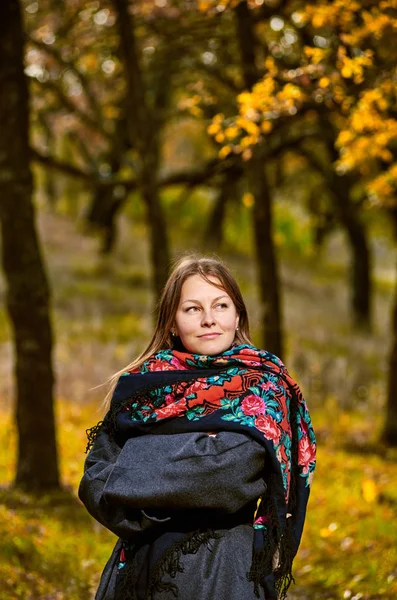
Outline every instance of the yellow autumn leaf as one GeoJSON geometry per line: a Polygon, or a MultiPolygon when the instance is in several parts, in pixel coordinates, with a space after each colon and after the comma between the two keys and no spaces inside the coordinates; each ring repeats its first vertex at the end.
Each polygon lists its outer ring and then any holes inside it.
{"type": "Polygon", "coordinates": [[[253,194],[249,192],[245,192],[242,197],[242,201],[243,205],[247,208],[251,208],[254,204],[255,200],[253,194]]]}
{"type": "Polygon", "coordinates": [[[352,65],[350,64],[345,64],[341,70],[341,73],[344,78],[349,78],[352,76],[353,72],[352,65]]]}
{"type": "Polygon", "coordinates": [[[231,152],[231,150],[232,150],[230,146],[226,145],[227,146],[222,147],[218,154],[219,158],[222,159],[226,158],[231,152]]]}
{"type": "Polygon", "coordinates": [[[189,113],[193,116],[197,117],[201,117],[203,116],[203,112],[201,108],[197,106],[191,106],[189,109],[189,113]]]}
{"type": "Polygon", "coordinates": [[[269,133],[272,129],[273,125],[272,124],[270,121],[263,121],[261,125],[261,130],[265,133],[269,133]]]}
{"type": "Polygon", "coordinates": [[[257,124],[249,120],[246,120],[244,125],[244,129],[248,132],[247,133],[254,136],[258,134],[259,132],[259,128],[257,124]]]}
{"type": "Polygon", "coordinates": [[[332,535],[332,531],[331,531],[327,528],[321,528],[320,531],[320,537],[325,538],[330,537],[332,535]]]}
{"type": "Polygon", "coordinates": [[[98,55],[92,52],[87,54],[83,55],[79,58],[79,64],[86,70],[90,72],[94,71],[98,68],[99,60],[98,55]]]}
{"type": "Polygon", "coordinates": [[[221,113],[217,113],[213,118],[213,122],[216,123],[222,123],[224,120],[224,115],[221,113]]]}
{"type": "Polygon", "coordinates": [[[251,101],[252,97],[252,94],[249,92],[241,92],[237,97],[237,101],[242,104],[247,104],[251,101]]]}
{"type": "Polygon", "coordinates": [[[379,491],[377,486],[374,480],[370,479],[364,479],[362,483],[362,491],[363,497],[366,502],[371,503],[375,502],[379,494],[379,491]]]}
{"type": "Polygon", "coordinates": [[[338,147],[342,147],[350,143],[354,138],[354,137],[351,131],[347,130],[344,130],[339,133],[338,139],[337,137],[337,145],[338,147]]]}
{"type": "Polygon", "coordinates": [[[207,133],[210,135],[215,135],[220,131],[221,127],[219,123],[212,123],[208,126],[207,131],[207,133]]]}
{"type": "Polygon", "coordinates": [[[201,0],[198,5],[198,7],[199,11],[204,12],[206,12],[211,8],[212,4],[210,1],[206,0],[201,0]]]}
{"type": "Polygon", "coordinates": [[[322,77],[319,81],[319,85],[321,88],[325,88],[329,86],[330,85],[330,81],[329,78],[325,77],[322,77]]]}
{"type": "Polygon", "coordinates": [[[238,136],[239,132],[239,131],[238,127],[234,126],[229,126],[231,127],[226,128],[225,132],[225,136],[227,140],[232,140],[238,136]]]}

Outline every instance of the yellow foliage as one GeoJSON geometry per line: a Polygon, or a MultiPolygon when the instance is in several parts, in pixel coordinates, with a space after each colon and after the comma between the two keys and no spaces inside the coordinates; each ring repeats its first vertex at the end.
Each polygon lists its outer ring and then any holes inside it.
{"type": "Polygon", "coordinates": [[[373,180],[368,183],[368,188],[372,201],[382,202],[386,206],[390,205],[395,207],[395,198],[397,194],[397,164],[395,163],[387,170],[373,179],[373,180]]]}
{"type": "Polygon", "coordinates": [[[213,122],[208,126],[207,131],[209,135],[216,135],[221,129],[221,125],[217,122],[213,122]]]}
{"type": "Polygon", "coordinates": [[[272,129],[273,127],[271,122],[269,121],[263,121],[261,125],[261,130],[265,133],[269,133],[272,129]]]}
{"type": "Polygon", "coordinates": [[[305,46],[304,49],[304,55],[310,60],[312,64],[318,64],[323,62],[326,58],[328,53],[327,50],[319,48],[315,48],[307,46],[305,46]]]}
{"type": "Polygon", "coordinates": [[[199,118],[203,116],[203,111],[200,107],[196,106],[191,106],[189,109],[190,114],[195,117],[199,118]]]}
{"type": "Polygon", "coordinates": [[[354,0],[333,0],[335,1],[324,4],[316,5],[312,6],[308,5],[305,8],[306,17],[310,20],[314,28],[321,28],[326,25],[334,28],[337,24],[347,28],[350,26],[355,17],[356,12],[360,10],[361,7],[359,3],[354,0]]]}
{"type": "Polygon", "coordinates": [[[362,483],[362,491],[363,497],[366,502],[371,503],[375,502],[379,494],[379,491],[377,486],[374,480],[370,479],[364,479],[362,483]]]}
{"type": "Polygon", "coordinates": [[[252,193],[248,192],[247,192],[243,194],[242,198],[242,202],[245,207],[250,208],[254,205],[255,201],[255,199],[252,193]]]}
{"type": "Polygon", "coordinates": [[[253,135],[248,135],[244,137],[243,137],[241,141],[240,142],[240,148],[244,150],[253,145],[257,144],[259,140],[259,136],[253,135]]]}
{"type": "Polygon", "coordinates": [[[341,131],[337,139],[337,144],[339,148],[340,148],[344,146],[351,142],[354,138],[354,136],[352,132],[348,130],[345,130],[341,131]]]}
{"type": "Polygon", "coordinates": [[[277,76],[278,72],[278,69],[276,65],[275,61],[273,57],[267,57],[265,61],[265,67],[268,72],[269,76],[273,77],[277,76]]]}
{"type": "Polygon", "coordinates": [[[200,0],[199,4],[198,2],[198,7],[199,11],[203,12],[207,12],[209,9],[213,7],[213,2],[210,0],[200,0]]]}
{"type": "Polygon", "coordinates": [[[86,71],[90,72],[91,71],[95,71],[98,69],[99,63],[99,58],[98,54],[94,52],[89,52],[91,53],[84,54],[79,58],[78,62],[81,67],[86,71]]]}
{"type": "MultiPolygon", "coordinates": [[[[373,169],[373,165],[379,160],[392,163],[394,157],[390,148],[397,140],[397,120],[389,115],[389,107],[392,112],[396,102],[397,89],[387,80],[376,88],[365,90],[361,95],[356,105],[352,111],[345,127],[340,133],[337,140],[337,146],[344,151],[337,165],[346,170],[357,169],[365,176],[370,176],[373,169]]],[[[389,170],[376,177],[373,181],[369,180],[368,189],[371,195],[387,203],[395,191],[394,164],[389,170]]]]}
{"type": "Polygon", "coordinates": [[[237,96],[237,101],[241,104],[249,104],[251,101],[252,97],[252,93],[250,92],[244,91],[246,92],[243,92],[237,96]]]}
{"type": "Polygon", "coordinates": [[[327,88],[330,84],[331,83],[329,78],[327,77],[322,77],[319,81],[319,86],[322,88],[327,88]]]}
{"type": "Polygon", "coordinates": [[[259,128],[257,124],[247,119],[245,121],[244,128],[249,135],[253,136],[257,136],[259,133],[259,128]]]}
{"type": "MultiPolygon", "coordinates": [[[[220,156],[226,156],[231,151],[242,154],[244,161],[252,156],[252,148],[261,141],[264,135],[271,133],[277,120],[292,117],[318,98],[328,110],[330,122],[339,132],[336,144],[341,154],[336,166],[340,172],[356,169],[362,176],[362,180],[371,195],[384,199],[396,193],[396,183],[393,148],[397,141],[397,121],[393,112],[397,103],[397,86],[390,66],[387,78],[382,71],[383,81],[376,81],[377,47],[373,42],[386,32],[397,31],[397,19],[391,10],[397,7],[397,0],[384,0],[378,3],[369,3],[365,7],[357,0],[326,0],[305,6],[299,17],[299,27],[309,22],[316,29],[326,26],[333,29],[334,39],[340,40],[337,48],[330,43],[331,37],[326,34],[326,40],[322,46],[304,46],[300,66],[293,69],[283,69],[271,55],[264,60],[265,76],[250,89],[237,95],[238,112],[225,126],[224,115],[217,115],[208,129],[218,143],[227,143],[220,156]],[[376,171],[376,166],[379,161],[390,164],[390,169],[380,174],[376,171]],[[371,78],[371,87],[365,86],[369,74],[371,78]],[[228,149],[229,144],[233,144],[232,150],[228,149]]],[[[305,115],[308,122],[316,119],[316,109],[305,115]]]]}
{"type": "Polygon", "coordinates": [[[234,125],[235,126],[231,126],[225,129],[224,133],[227,140],[232,140],[236,138],[239,134],[239,128],[234,125]]]}
{"type": "Polygon", "coordinates": [[[352,78],[357,85],[364,80],[364,67],[370,67],[373,63],[373,50],[367,50],[360,55],[353,58],[348,57],[346,49],[344,46],[339,46],[338,51],[338,55],[337,66],[341,73],[342,77],[347,78],[352,78]]]}
{"type": "Polygon", "coordinates": [[[213,122],[216,123],[221,124],[224,120],[224,115],[221,113],[217,113],[213,118],[213,122]]]}
{"type": "Polygon", "coordinates": [[[219,158],[222,159],[226,158],[230,153],[231,153],[232,149],[229,145],[226,145],[221,148],[218,154],[219,158]]]}

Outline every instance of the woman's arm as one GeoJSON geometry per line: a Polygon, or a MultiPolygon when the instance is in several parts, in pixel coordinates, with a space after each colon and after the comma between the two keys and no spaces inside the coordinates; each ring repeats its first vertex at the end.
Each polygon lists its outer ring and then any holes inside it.
{"type": "Polygon", "coordinates": [[[141,508],[152,509],[208,509],[228,513],[235,513],[249,502],[256,499],[264,493],[266,488],[263,477],[265,458],[265,450],[260,445],[244,434],[229,432],[219,432],[214,438],[205,433],[187,433],[150,435],[129,439],[120,452],[113,467],[109,470],[103,490],[103,496],[108,505],[127,507],[134,510],[141,508]]]}
{"type": "Polygon", "coordinates": [[[85,462],[84,474],[79,487],[78,495],[90,514],[98,521],[118,536],[125,539],[132,538],[149,529],[167,522],[170,518],[160,519],[149,516],[144,512],[138,509],[133,509],[118,503],[109,505],[103,495],[105,485],[120,454],[121,450],[115,441],[110,439],[107,433],[100,432],[85,462]]]}

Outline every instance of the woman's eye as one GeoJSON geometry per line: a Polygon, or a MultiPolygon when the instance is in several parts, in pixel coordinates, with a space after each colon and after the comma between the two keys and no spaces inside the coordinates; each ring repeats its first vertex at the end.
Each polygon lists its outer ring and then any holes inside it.
{"type": "Polygon", "coordinates": [[[228,308],[228,304],[226,303],[220,303],[216,305],[216,308],[224,309],[228,308]]]}
{"type": "Polygon", "coordinates": [[[194,306],[190,306],[192,307],[188,307],[186,310],[187,313],[193,313],[197,311],[198,309],[199,311],[198,307],[194,306]]]}

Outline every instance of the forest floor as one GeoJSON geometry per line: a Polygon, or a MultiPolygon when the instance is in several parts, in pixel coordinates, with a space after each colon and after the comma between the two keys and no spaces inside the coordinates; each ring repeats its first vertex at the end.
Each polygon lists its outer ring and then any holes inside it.
{"type": "MultiPolygon", "coordinates": [[[[329,245],[326,257],[309,258],[302,266],[294,256],[285,255],[282,264],[288,364],[301,383],[311,411],[318,440],[318,461],[301,548],[295,563],[296,583],[287,597],[291,600],[391,600],[397,597],[397,455],[378,443],[384,400],[384,381],[392,284],[389,269],[391,263],[383,246],[378,244],[373,333],[355,332],[350,323],[345,255],[341,251],[340,240],[329,245]]],[[[131,359],[147,341],[152,326],[153,312],[144,235],[139,235],[131,242],[128,231],[122,232],[121,244],[114,259],[98,260],[96,239],[82,236],[68,219],[46,214],[41,216],[40,227],[53,288],[54,324],[57,343],[55,358],[57,377],[57,415],[61,470],[64,492],[35,498],[8,488],[14,474],[16,442],[12,418],[11,346],[5,314],[0,311],[0,446],[0,531],[0,599],[5,600],[87,600],[92,597],[100,574],[115,541],[114,536],[92,520],[77,499],[76,493],[84,461],[85,429],[100,420],[104,387],[96,388],[131,359]]],[[[259,346],[259,314],[255,291],[253,261],[237,255],[226,257],[240,281],[252,317],[254,340],[259,346]]]]}

